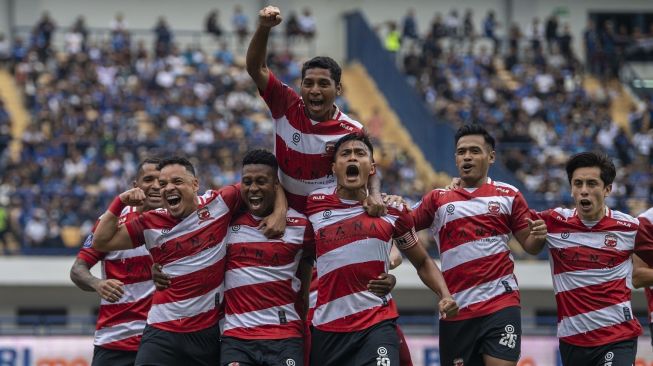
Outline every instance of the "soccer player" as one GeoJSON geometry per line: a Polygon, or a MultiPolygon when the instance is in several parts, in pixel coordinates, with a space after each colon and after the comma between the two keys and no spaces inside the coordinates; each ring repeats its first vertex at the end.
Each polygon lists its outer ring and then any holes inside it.
{"type": "Polygon", "coordinates": [[[372,146],[368,138],[361,133],[352,133],[343,137],[336,143],[332,168],[338,186],[315,191],[308,197],[306,213],[315,231],[318,283],[317,302],[313,318],[311,365],[399,365],[399,341],[394,321],[398,316],[394,301],[390,295],[379,297],[367,290],[368,281],[387,271],[390,248],[390,239],[394,239],[399,249],[403,251],[416,268],[422,281],[440,297],[439,310],[442,317],[456,316],[457,307],[450,295],[441,273],[422,246],[418,244],[411,217],[407,209],[400,210],[390,207],[387,216],[373,217],[365,212],[362,202],[367,196],[368,179],[375,171],[372,146]]]}
{"type": "MultiPolygon", "coordinates": [[[[104,251],[122,250],[145,245],[150,252],[154,261],[163,265],[167,274],[172,278],[169,289],[155,292],[136,360],[136,365],[177,365],[190,362],[195,365],[214,365],[220,357],[218,319],[218,309],[222,300],[226,250],[225,239],[228,227],[232,217],[241,206],[240,189],[236,186],[228,186],[218,191],[209,190],[201,197],[197,197],[199,185],[193,165],[184,158],[175,157],[161,160],[159,182],[165,210],[156,210],[146,212],[118,227],[117,217],[126,205],[140,206],[145,198],[144,192],[138,187],[119,194],[101,218],[95,232],[93,243],[94,248],[104,251]]],[[[276,193],[282,196],[275,204],[275,211],[282,210],[285,216],[283,190],[276,193]]]]}
{"type": "MultiPolygon", "coordinates": [[[[633,255],[633,266],[632,283],[635,288],[639,288],[646,287],[644,289],[648,307],[648,317],[651,334],[653,334],[653,268],[649,267],[645,262],[636,255],[633,255]]],[[[638,234],[636,238],[636,247],[653,243],[653,207],[638,216],[639,224],[638,234]]]]}
{"type": "Polygon", "coordinates": [[[602,153],[584,152],[573,156],[566,164],[566,171],[575,205],[574,209],[555,208],[539,213],[547,226],[546,243],[549,249],[553,280],[558,312],[558,334],[563,365],[568,366],[598,365],[629,366],[635,362],[637,338],[642,332],[641,326],[632,313],[630,280],[633,268],[631,256],[636,248],[636,237],[640,237],[638,220],[624,213],[609,209],[605,204],[605,198],[610,194],[616,173],[615,167],[609,158],[602,153]]]}
{"type": "MultiPolygon", "coordinates": [[[[260,93],[270,109],[275,125],[275,154],[279,163],[279,176],[290,206],[304,214],[306,198],[313,190],[335,186],[335,180],[331,171],[331,156],[333,152],[333,144],[341,137],[352,132],[362,131],[363,125],[340,111],[334,103],[337,95],[342,94],[341,75],[341,67],[330,57],[316,57],[303,64],[300,96],[291,88],[279,81],[266,65],[267,43],[271,29],[283,21],[278,7],[268,6],[259,11],[259,23],[248,48],[246,58],[247,71],[257,86],[260,93]]],[[[369,184],[370,194],[365,198],[364,205],[370,214],[378,216],[385,211],[380,194],[380,180],[374,175],[369,184]]]]}
{"type": "MultiPolygon", "coordinates": [[[[94,342],[94,350],[92,364],[96,366],[121,366],[134,365],[136,355],[146,323],[147,313],[150,307],[154,288],[151,278],[150,268],[152,264],[152,260],[146,248],[141,246],[130,250],[109,252],[99,252],[91,247],[93,234],[90,234],[79,253],[70,271],[71,280],[83,291],[96,291],[101,298],[94,342]],[[102,266],[101,279],[90,274],[90,269],[100,261],[102,266]]],[[[158,181],[159,174],[158,167],[159,159],[149,158],[139,164],[133,186],[141,189],[145,194],[144,204],[138,207],[127,206],[120,212],[119,223],[123,223],[132,219],[140,213],[161,207],[162,203],[158,181]]]]}
{"type": "Polygon", "coordinates": [[[516,365],[520,355],[521,331],[520,296],[514,272],[514,264],[508,243],[512,233],[528,253],[534,251],[530,248],[538,243],[530,231],[535,224],[531,219],[527,204],[521,193],[513,186],[488,178],[489,166],[495,162],[495,139],[480,125],[465,125],[458,130],[455,136],[456,147],[455,158],[460,177],[460,187],[451,190],[437,189],[427,194],[412,212],[417,231],[432,227],[440,253],[443,276],[460,310],[456,318],[445,318],[440,320],[440,356],[442,365],[477,365],[500,366],[516,365]]]}

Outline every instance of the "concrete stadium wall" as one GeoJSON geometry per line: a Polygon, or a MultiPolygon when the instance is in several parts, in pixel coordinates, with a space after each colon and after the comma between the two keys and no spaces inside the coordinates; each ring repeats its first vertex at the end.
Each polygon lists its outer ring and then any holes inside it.
{"type": "MultiPolygon", "coordinates": [[[[569,14],[561,18],[562,23],[569,22],[575,35],[575,45],[580,54],[582,45],[580,35],[586,24],[587,15],[593,11],[653,11],[653,3],[649,0],[628,0],[616,2],[611,0],[419,0],[279,0],[267,2],[280,6],[283,14],[288,14],[291,8],[299,13],[304,7],[310,7],[315,15],[318,28],[317,49],[319,53],[331,55],[340,60],[344,60],[345,44],[345,29],[342,14],[348,11],[362,9],[371,25],[379,25],[388,20],[400,21],[408,8],[416,8],[419,32],[423,32],[429,27],[436,11],[445,15],[452,9],[457,9],[461,12],[468,8],[473,9],[478,31],[487,10],[494,9],[501,26],[497,33],[503,34],[511,20],[520,24],[523,30],[535,16],[545,19],[555,8],[563,8],[569,14]]],[[[227,31],[231,28],[230,20],[235,4],[241,4],[253,27],[257,12],[267,1],[261,0],[221,0],[217,1],[205,0],[180,1],[176,0],[143,0],[139,1],[121,0],[107,1],[95,0],[0,0],[0,32],[9,30],[9,3],[13,3],[14,23],[19,26],[32,26],[44,11],[48,10],[60,27],[68,27],[79,14],[84,15],[90,27],[108,27],[116,12],[123,11],[130,26],[135,28],[148,29],[153,27],[158,16],[165,16],[173,29],[201,30],[206,13],[215,7],[221,10],[220,20],[227,31]]]]}

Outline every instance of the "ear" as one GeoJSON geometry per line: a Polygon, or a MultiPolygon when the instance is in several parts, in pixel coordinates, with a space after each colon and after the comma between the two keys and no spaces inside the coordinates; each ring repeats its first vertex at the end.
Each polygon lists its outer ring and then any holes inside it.
{"type": "Polygon", "coordinates": [[[612,184],[610,184],[606,186],[605,187],[604,197],[606,197],[611,193],[612,189],[612,184]]]}
{"type": "Polygon", "coordinates": [[[343,90],[342,88],[342,84],[341,83],[337,83],[339,84],[336,84],[336,94],[337,96],[341,95],[343,90]]]}
{"type": "Polygon", "coordinates": [[[193,190],[196,194],[199,190],[199,182],[197,178],[195,177],[194,176],[192,184],[193,190]]]}
{"type": "Polygon", "coordinates": [[[331,171],[334,176],[335,176],[335,162],[332,162],[331,167],[331,171]]]}
{"type": "Polygon", "coordinates": [[[490,150],[489,156],[489,160],[490,164],[493,164],[495,161],[496,157],[496,153],[493,149],[491,152],[490,150]]]}
{"type": "Polygon", "coordinates": [[[370,176],[372,176],[376,174],[376,163],[372,162],[370,172],[370,176]]]}

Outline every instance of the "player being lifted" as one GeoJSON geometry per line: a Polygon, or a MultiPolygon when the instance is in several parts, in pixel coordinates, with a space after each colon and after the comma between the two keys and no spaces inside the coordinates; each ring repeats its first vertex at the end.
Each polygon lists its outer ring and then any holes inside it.
{"type": "Polygon", "coordinates": [[[390,295],[378,297],[367,290],[369,280],[388,270],[389,243],[392,238],[417,269],[418,274],[423,282],[440,297],[439,310],[443,319],[455,316],[459,309],[451,297],[440,271],[422,246],[418,243],[411,216],[405,207],[401,210],[390,207],[387,216],[373,217],[366,213],[362,203],[368,195],[368,180],[375,172],[372,146],[367,137],[360,132],[346,135],[336,142],[332,169],[337,181],[336,187],[326,188],[315,191],[308,197],[306,213],[315,231],[318,283],[317,301],[313,322],[311,365],[399,365],[399,341],[394,321],[398,316],[394,301],[390,295]]]}

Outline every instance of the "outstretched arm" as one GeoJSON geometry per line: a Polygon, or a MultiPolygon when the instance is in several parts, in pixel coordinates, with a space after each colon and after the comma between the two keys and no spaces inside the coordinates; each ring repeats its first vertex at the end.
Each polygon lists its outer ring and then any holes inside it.
{"type": "Polygon", "coordinates": [[[271,28],[281,23],[282,19],[279,8],[272,6],[268,6],[259,11],[259,21],[258,26],[254,33],[249,45],[246,56],[246,67],[247,71],[257,85],[258,89],[262,91],[266,89],[269,77],[269,71],[266,64],[267,46],[269,36],[271,28]]]}

